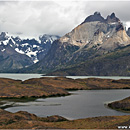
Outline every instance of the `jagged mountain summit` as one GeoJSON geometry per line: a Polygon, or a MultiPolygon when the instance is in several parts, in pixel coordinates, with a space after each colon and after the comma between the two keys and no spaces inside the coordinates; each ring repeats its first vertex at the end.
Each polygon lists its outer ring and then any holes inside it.
{"type": "Polygon", "coordinates": [[[120,22],[119,17],[118,19],[115,15],[115,13],[112,13],[110,16],[109,14],[105,20],[101,15],[100,12],[95,12],[94,14],[89,16],[85,19],[83,23],[90,22],[98,21],[106,23],[110,23],[114,24],[115,23],[120,22]]]}
{"type": "Polygon", "coordinates": [[[100,13],[99,12],[95,12],[94,14],[87,17],[80,25],[73,29],[73,30],[54,42],[46,56],[41,61],[29,68],[32,72],[36,72],[43,73],[55,71],[61,69],[70,68],[78,64],[80,64],[86,61],[88,61],[107,54],[112,52],[118,49],[129,45],[130,43],[130,38],[127,34],[122,23],[121,22],[119,18],[118,19],[114,13],[113,12],[110,16],[109,14],[106,19],[102,17],[100,13]]]}
{"type": "Polygon", "coordinates": [[[91,15],[86,18],[83,23],[90,22],[98,21],[103,22],[105,22],[105,19],[101,16],[100,12],[95,12],[94,15],[91,15]]]}
{"type": "Polygon", "coordinates": [[[52,45],[53,41],[54,41],[60,38],[58,35],[49,35],[45,34],[40,36],[39,37],[41,48],[45,48],[43,49],[42,49],[40,53],[37,54],[37,58],[39,61],[44,58],[44,57],[48,52],[52,45]]]}
{"type": "Polygon", "coordinates": [[[11,72],[11,69],[19,69],[27,67],[37,62],[43,58],[46,54],[50,48],[54,40],[58,39],[59,37],[60,36],[53,35],[49,35],[45,34],[45,35],[39,37],[39,41],[35,39],[22,39],[19,37],[14,37],[9,35],[8,33],[2,32],[0,35],[0,67],[0,71],[4,72],[9,71],[11,72]]]}
{"type": "Polygon", "coordinates": [[[113,24],[117,22],[121,22],[120,19],[115,16],[115,13],[111,13],[113,14],[107,16],[106,21],[108,23],[112,23],[113,24]]]}
{"type": "Polygon", "coordinates": [[[55,40],[61,37],[57,36],[58,35],[49,35],[45,34],[41,36],[39,36],[39,41],[35,39],[30,39],[16,40],[17,38],[14,39],[17,44],[18,42],[17,46],[14,46],[15,50],[19,53],[24,54],[31,58],[34,63],[38,62],[39,60],[43,59],[43,58],[47,53],[51,46],[54,40],[55,40]]]}
{"type": "Polygon", "coordinates": [[[129,40],[129,38],[126,33],[122,24],[118,18],[117,19],[114,13],[113,13],[105,19],[99,14],[101,13],[94,13],[94,15],[92,15],[86,18],[84,22],[80,25],[74,29],[72,31],[61,38],[60,37],[60,42],[63,43],[67,42],[68,43],[81,47],[86,46],[90,48],[93,46],[98,45],[98,48],[102,47],[103,48],[107,50],[111,50],[116,48],[113,46],[113,42],[116,40],[118,40],[120,45],[121,44],[127,45],[129,40]],[[108,44],[105,42],[109,42],[110,43],[108,44]],[[112,42],[110,42],[108,41],[112,40],[112,42]]]}

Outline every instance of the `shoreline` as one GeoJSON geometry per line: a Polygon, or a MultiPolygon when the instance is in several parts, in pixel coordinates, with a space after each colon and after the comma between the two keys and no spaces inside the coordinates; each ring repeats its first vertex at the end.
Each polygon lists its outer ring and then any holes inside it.
{"type": "MultiPolygon", "coordinates": [[[[0,109],[4,109],[17,106],[19,105],[13,105],[17,102],[24,102],[35,101],[36,99],[43,98],[44,99],[53,97],[54,98],[59,97],[63,97],[73,95],[70,93],[66,94],[65,96],[65,94],[61,95],[58,95],[60,94],[47,96],[33,97],[35,96],[31,97],[8,97],[0,98],[0,109]],[[12,102],[12,104],[7,104],[11,102],[12,102]],[[1,107],[1,103],[3,103],[2,105],[1,107]],[[5,100],[5,104],[4,102],[5,100]]],[[[20,104],[19,106],[21,106],[20,104]]]]}
{"type": "MultiPolygon", "coordinates": [[[[25,107],[23,106],[28,107],[26,106],[32,106],[32,102],[33,103],[35,107],[37,103],[37,101],[26,101],[24,100],[23,104],[21,101],[18,101],[18,104],[16,101],[16,104],[11,105],[13,106],[5,106],[5,108],[2,108],[6,110],[6,108],[14,107],[19,107],[18,111],[19,110],[23,110],[19,108],[21,107],[25,107]],[[25,102],[25,105],[24,103],[25,102]],[[28,102],[28,105],[27,104],[28,102]]],[[[74,119],[79,119],[91,117],[90,118],[92,117],[105,116],[111,116],[114,114],[102,114],[104,115],[100,114],[100,116],[98,113],[97,115],[87,116],[87,115],[83,117],[80,117],[80,116],[76,118],[71,118],[74,119]]],[[[108,100],[104,100],[102,103],[104,104],[103,107],[104,105],[104,109],[111,109],[112,108],[108,107],[108,104],[114,101],[115,101],[117,100],[112,100],[108,102],[105,102],[108,101],[109,98],[106,99],[108,100]]],[[[58,103],[58,104],[54,102],[55,103],[53,103],[48,106],[54,106],[61,105],[61,103],[58,103]]],[[[71,95],[68,96],[79,95],[81,94],[79,94],[75,91],[74,94],[72,91],[71,95]]],[[[52,98],[53,101],[53,99],[56,100],[55,98],[57,97],[46,97],[48,98],[52,98]]],[[[120,114],[116,114],[119,115],[125,115],[126,111],[125,113],[122,111],[124,113],[120,114]]],[[[46,98],[42,99],[42,102],[47,102],[43,100],[46,98]]],[[[35,113],[36,115],[39,116],[39,114],[36,114],[37,113],[35,110],[35,113]]],[[[62,96],[60,96],[64,99],[66,97],[62,96]]],[[[46,103],[42,103],[45,104],[42,106],[46,106],[46,103]]],[[[84,92],[85,94],[86,92],[84,91],[87,91],[87,90],[83,90],[84,92]]],[[[51,114],[49,115],[51,115],[55,114],[51,112],[51,114]]],[[[82,93],[82,90],[81,90],[78,91],[82,93]]],[[[10,112],[14,112],[11,110],[9,109],[10,112]]],[[[96,91],[94,90],[89,90],[90,91],[96,91]]],[[[67,99],[71,98],[72,97],[68,97],[67,99]]],[[[26,107],[25,111],[28,110],[26,107]]],[[[60,115],[58,112],[57,115],[60,115]]],[[[49,116],[47,114],[44,115],[49,116]]],[[[16,111],[17,110],[14,111],[15,113],[16,111]]],[[[66,118],[68,117],[66,116],[65,116],[66,118]]],[[[34,98],[37,99],[39,98],[34,98]]],[[[12,109],[14,108],[10,108],[12,109]]],[[[110,110],[106,110],[108,111],[110,110]]],[[[30,112],[29,110],[28,112],[30,112]]],[[[128,93],[127,94],[128,96],[128,93]]],[[[51,99],[50,100],[51,102],[51,99]]],[[[7,110],[8,112],[8,109],[7,110]]]]}
{"type": "Polygon", "coordinates": [[[80,119],[70,120],[58,115],[49,116],[45,117],[39,117],[34,114],[29,113],[25,111],[20,111],[13,113],[0,109],[0,129],[116,129],[119,127],[117,126],[122,126],[122,124],[128,126],[129,120],[130,120],[130,116],[129,115],[119,116],[105,116],[86,118],[80,119]]]}
{"type": "Polygon", "coordinates": [[[48,77],[52,78],[57,77],[63,77],[73,79],[80,79],[93,78],[108,79],[118,80],[123,79],[130,79],[130,76],[48,76],[44,74],[40,73],[0,73],[0,77],[1,75],[0,79],[1,78],[7,78],[15,80],[20,80],[24,81],[29,79],[36,78],[48,77]],[[25,77],[27,78],[24,77],[24,78],[20,76],[20,78],[19,75],[38,75],[36,76],[37,77],[33,76],[29,78],[25,77]],[[14,76],[16,75],[18,75],[18,76],[14,76]],[[13,76],[11,76],[12,74],[13,76]]]}

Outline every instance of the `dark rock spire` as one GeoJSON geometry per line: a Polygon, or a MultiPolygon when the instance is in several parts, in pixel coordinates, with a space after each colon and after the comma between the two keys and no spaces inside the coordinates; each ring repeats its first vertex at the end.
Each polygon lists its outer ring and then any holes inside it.
{"type": "Polygon", "coordinates": [[[94,14],[87,17],[83,23],[88,22],[92,22],[96,21],[105,22],[105,19],[101,16],[100,12],[95,12],[94,14]]]}
{"type": "Polygon", "coordinates": [[[106,21],[108,23],[120,22],[119,17],[118,19],[115,15],[115,13],[111,13],[113,14],[107,16],[106,21]]]}

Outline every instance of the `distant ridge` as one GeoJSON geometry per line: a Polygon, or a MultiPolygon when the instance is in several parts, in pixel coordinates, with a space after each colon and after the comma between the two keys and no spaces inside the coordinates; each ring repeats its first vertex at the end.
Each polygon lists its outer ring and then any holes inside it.
{"type": "Polygon", "coordinates": [[[43,58],[49,50],[54,40],[55,40],[61,37],[54,35],[48,35],[46,34],[39,37],[39,41],[35,39],[21,39],[21,38],[17,36],[17,37],[12,36],[5,32],[1,32],[0,37],[0,72],[12,72],[17,69],[25,68],[37,62],[43,58]]]}

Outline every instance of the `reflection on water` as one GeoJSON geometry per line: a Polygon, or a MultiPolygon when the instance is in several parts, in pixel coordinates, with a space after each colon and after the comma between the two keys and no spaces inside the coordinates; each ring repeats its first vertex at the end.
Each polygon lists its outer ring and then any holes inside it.
{"type": "Polygon", "coordinates": [[[130,96],[130,92],[129,88],[128,90],[124,89],[126,90],[85,90],[73,91],[71,96],[61,97],[50,98],[42,99],[43,98],[38,99],[33,102],[22,103],[18,102],[15,105],[17,106],[8,108],[6,110],[13,112],[21,111],[27,111],[35,114],[42,117],[46,116],[55,115],[60,115],[70,119],[76,119],[90,117],[102,116],[119,115],[129,115],[129,113],[125,113],[113,110],[108,108],[103,105],[107,102],[108,102],[125,98],[126,97],[130,96]]]}

